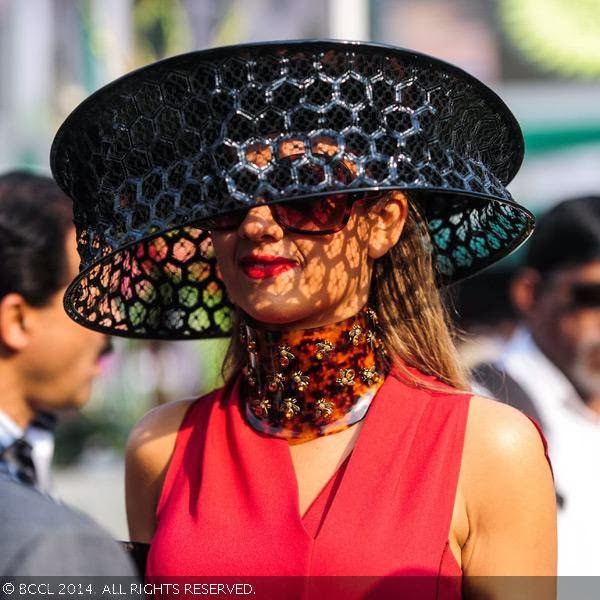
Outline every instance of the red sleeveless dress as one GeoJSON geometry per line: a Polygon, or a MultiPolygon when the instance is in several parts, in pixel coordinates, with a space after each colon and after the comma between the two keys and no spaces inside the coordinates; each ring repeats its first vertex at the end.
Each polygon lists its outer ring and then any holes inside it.
{"type": "Polygon", "coordinates": [[[245,423],[240,407],[237,384],[228,395],[220,389],[192,403],[181,425],[157,510],[157,527],[150,549],[147,566],[148,581],[181,577],[230,578],[243,582],[259,575],[318,580],[320,589],[306,582],[284,597],[317,598],[325,596],[372,598],[397,596],[398,588],[389,588],[390,582],[418,585],[402,597],[437,598],[459,598],[461,570],[450,551],[448,541],[468,411],[470,394],[422,390],[404,384],[392,371],[373,400],[352,453],[304,515],[300,517],[297,484],[287,440],[260,435],[245,423]],[[333,586],[335,590],[324,591],[323,585],[333,586]]]}

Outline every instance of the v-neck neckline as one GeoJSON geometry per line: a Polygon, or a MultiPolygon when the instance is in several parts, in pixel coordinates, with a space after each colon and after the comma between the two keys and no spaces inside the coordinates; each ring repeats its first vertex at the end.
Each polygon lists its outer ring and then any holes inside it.
{"type": "Polygon", "coordinates": [[[360,472],[360,463],[364,441],[374,419],[374,413],[379,403],[378,398],[387,384],[388,376],[375,394],[364,418],[362,427],[351,451],[338,467],[309,505],[303,515],[300,514],[299,491],[298,481],[287,440],[278,440],[285,443],[286,464],[285,469],[288,475],[288,480],[292,490],[292,496],[294,504],[293,512],[299,527],[307,538],[314,544],[322,536],[335,513],[337,507],[341,502],[354,477],[354,473],[360,472]],[[345,468],[335,494],[330,503],[327,513],[322,520],[317,532],[314,536],[305,528],[304,519],[311,509],[322,497],[329,487],[332,481],[338,474],[346,462],[345,468]]]}
{"type": "MultiPolygon", "coordinates": [[[[302,522],[304,522],[310,512],[314,509],[316,505],[322,502],[324,496],[332,486],[342,470],[345,472],[354,449],[354,446],[340,463],[336,469],[323,486],[319,492],[309,504],[304,512],[300,517],[302,522]]],[[[299,498],[299,489],[297,483],[297,475],[296,477],[296,484],[299,498]]],[[[293,468],[293,462],[292,464],[292,470],[293,468]]],[[[295,469],[294,474],[295,476],[295,469]]]]}

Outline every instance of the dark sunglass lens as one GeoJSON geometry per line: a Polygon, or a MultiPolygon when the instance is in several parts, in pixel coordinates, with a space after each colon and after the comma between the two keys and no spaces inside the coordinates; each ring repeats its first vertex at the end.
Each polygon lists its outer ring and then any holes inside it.
{"type": "Polygon", "coordinates": [[[336,194],[295,201],[289,203],[273,205],[275,211],[279,221],[283,225],[300,231],[313,232],[336,230],[344,221],[348,204],[348,197],[344,194],[336,194]]]}
{"type": "Polygon", "coordinates": [[[580,283],[572,285],[572,304],[573,308],[600,308],[600,283],[593,283],[580,283]]]}

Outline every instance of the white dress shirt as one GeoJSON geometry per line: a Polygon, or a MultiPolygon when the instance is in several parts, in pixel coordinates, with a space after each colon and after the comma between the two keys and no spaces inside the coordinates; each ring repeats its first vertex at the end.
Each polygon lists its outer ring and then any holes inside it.
{"type": "Polygon", "coordinates": [[[5,413],[0,409],[0,447],[4,448],[9,446],[17,439],[23,436],[24,430],[20,427],[5,413]]]}
{"type": "Polygon", "coordinates": [[[557,491],[564,497],[564,504],[558,515],[558,575],[600,575],[600,414],[588,408],[567,378],[538,348],[527,329],[518,329],[507,344],[495,364],[510,375],[523,389],[533,402],[539,413],[549,445],[549,455],[552,463],[557,491]]]}

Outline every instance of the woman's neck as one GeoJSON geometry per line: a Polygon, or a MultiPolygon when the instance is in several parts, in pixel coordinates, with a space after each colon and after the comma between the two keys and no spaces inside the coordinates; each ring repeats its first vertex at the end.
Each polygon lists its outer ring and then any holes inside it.
{"type": "Polygon", "coordinates": [[[379,333],[375,311],[366,308],[349,318],[333,324],[307,329],[274,330],[257,327],[256,323],[242,325],[242,340],[247,350],[247,361],[244,370],[245,379],[243,389],[244,413],[249,424],[259,432],[287,439],[310,439],[340,431],[361,420],[365,415],[372,399],[387,374],[387,361],[379,333]]]}

